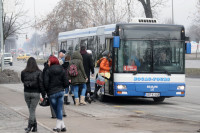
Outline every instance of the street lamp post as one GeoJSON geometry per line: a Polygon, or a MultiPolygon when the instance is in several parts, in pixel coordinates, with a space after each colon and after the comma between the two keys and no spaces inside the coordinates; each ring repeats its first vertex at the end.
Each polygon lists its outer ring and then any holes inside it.
{"type": "Polygon", "coordinates": [[[172,24],[174,24],[174,7],[173,0],[172,1],[172,24]]]}
{"type": "Polygon", "coordinates": [[[3,5],[2,0],[0,2],[0,27],[1,41],[1,71],[3,71],[4,67],[4,40],[3,25],[3,18],[2,20],[3,16],[3,5]]]}

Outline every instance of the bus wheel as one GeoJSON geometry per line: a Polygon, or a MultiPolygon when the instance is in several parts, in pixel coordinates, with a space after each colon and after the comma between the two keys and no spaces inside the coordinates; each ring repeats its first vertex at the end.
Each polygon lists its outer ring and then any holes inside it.
{"type": "Polygon", "coordinates": [[[102,96],[100,93],[99,97],[99,101],[104,102],[106,102],[106,97],[103,93],[102,96]]]}
{"type": "Polygon", "coordinates": [[[157,98],[153,98],[154,102],[159,103],[163,102],[165,99],[165,97],[155,97],[157,98]]]}

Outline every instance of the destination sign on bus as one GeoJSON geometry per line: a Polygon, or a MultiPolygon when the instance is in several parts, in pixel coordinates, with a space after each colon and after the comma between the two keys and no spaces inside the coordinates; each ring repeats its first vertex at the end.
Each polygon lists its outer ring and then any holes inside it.
{"type": "Polygon", "coordinates": [[[125,71],[137,71],[137,66],[124,66],[123,69],[125,71]]]}

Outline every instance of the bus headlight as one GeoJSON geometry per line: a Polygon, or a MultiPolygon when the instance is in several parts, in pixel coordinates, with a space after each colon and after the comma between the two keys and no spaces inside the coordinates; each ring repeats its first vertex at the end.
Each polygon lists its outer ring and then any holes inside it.
{"type": "Polygon", "coordinates": [[[117,85],[117,88],[120,89],[126,89],[127,88],[126,85],[117,85]]]}
{"type": "Polygon", "coordinates": [[[185,86],[177,86],[177,90],[184,90],[185,88],[185,86]]]}

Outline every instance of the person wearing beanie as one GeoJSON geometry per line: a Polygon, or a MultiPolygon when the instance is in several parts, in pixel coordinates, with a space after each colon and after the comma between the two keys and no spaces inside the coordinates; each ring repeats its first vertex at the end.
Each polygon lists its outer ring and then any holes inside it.
{"type": "MultiPolygon", "coordinates": [[[[100,59],[98,60],[100,61],[98,61],[100,65],[99,69],[99,73],[105,73],[103,74],[107,73],[110,73],[110,71],[112,64],[112,59],[110,57],[110,52],[107,50],[106,50],[102,53],[103,57],[100,59]]],[[[93,98],[97,98],[97,93],[100,88],[100,86],[97,87],[96,85],[94,93],[92,97],[93,98]]]]}
{"type": "Polygon", "coordinates": [[[47,89],[46,91],[50,101],[50,103],[52,106],[56,115],[57,120],[56,124],[56,128],[53,129],[53,131],[60,132],[60,131],[64,132],[66,131],[66,127],[63,120],[63,110],[62,112],[63,105],[64,93],[64,89],[68,87],[69,83],[67,77],[63,68],[59,63],[58,59],[54,56],[50,56],[49,59],[48,65],[50,66],[46,71],[45,73],[44,84],[47,89]]]}
{"type": "Polygon", "coordinates": [[[62,65],[65,61],[65,56],[66,52],[63,48],[63,50],[60,50],[59,52],[58,61],[59,59],[59,64],[62,65]]]}

